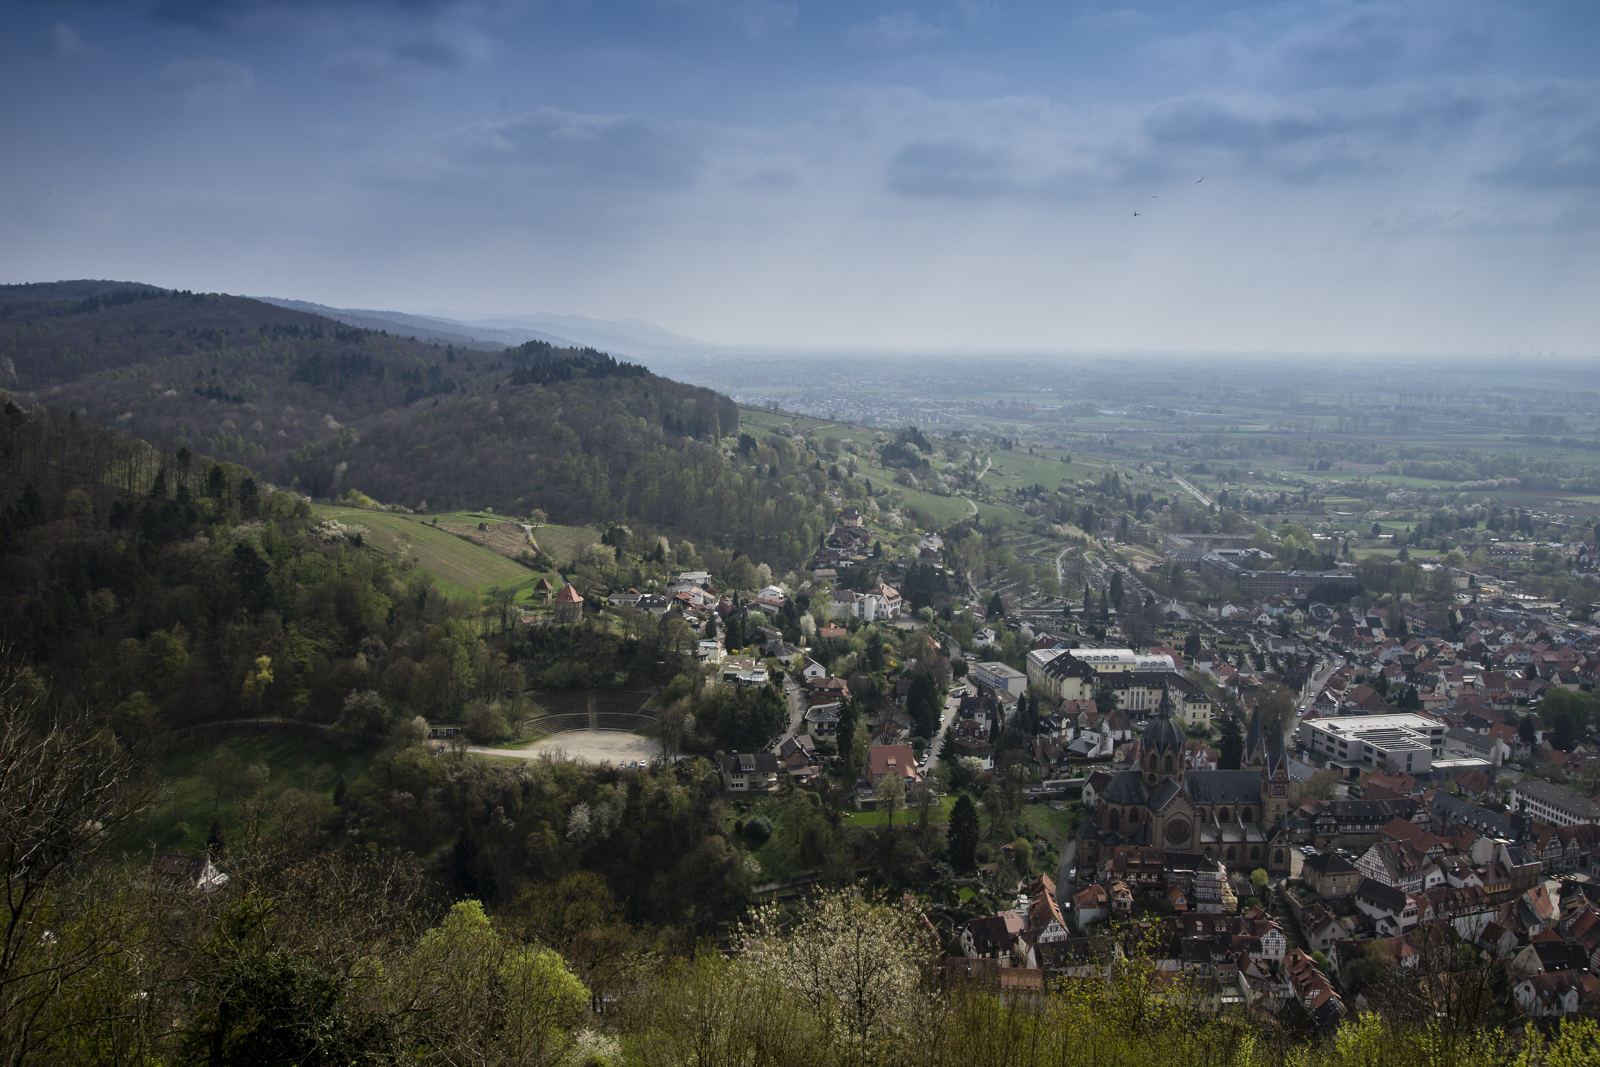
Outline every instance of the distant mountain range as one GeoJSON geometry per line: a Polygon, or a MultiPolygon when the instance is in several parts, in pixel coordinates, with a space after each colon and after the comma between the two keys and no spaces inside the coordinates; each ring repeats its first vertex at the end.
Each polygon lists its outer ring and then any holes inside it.
{"type": "Polygon", "coordinates": [[[620,355],[637,356],[711,349],[705,342],[679,335],[638,319],[603,320],[574,315],[539,314],[531,315],[476,316],[471,313],[432,310],[426,315],[383,310],[336,308],[305,301],[265,296],[253,298],[278,306],[308,312],[367,329],[384,330],[425,341],[493,351],[538,339],[559,347],[593,347],[620,355]]]}

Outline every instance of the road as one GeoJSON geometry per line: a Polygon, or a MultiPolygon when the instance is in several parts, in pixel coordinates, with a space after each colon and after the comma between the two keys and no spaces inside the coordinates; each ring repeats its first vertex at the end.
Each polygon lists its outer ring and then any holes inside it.
{"type": "Polygon", "coordinates": [[[799,685],[786,675],[784,685],[790,712],[790,722],[787,730],[779,739],[779,745],[795,736],[799,731],[801,722],[806,710],[806,704],[803,693],[799,685]]]}
{"type": "Polygon", "coordinates": [[[1174,476],[1174,481],[1184,489],[1193,495],[1204,505],[1209,508],[1215,506],[1213,501],[1194,486],[1181,477],[1174,476]]]}
{"type": "Polygon", "coordinates": [[[947,697],[940,729],[937,736],[930,740],[925,756],[924,768],[934,767],[940,757],[946,736],[959,708],[960,698],[954,690],[947,697]]]}
{"type": "Polygon", "coordinates": [[[1290,725],[1286,730],[1285,737],[1287,743],[1292,746],[1305,710],[1316,695],[1320,693],[1331,675],[1342,666],[1342,661],[1336,657],[1330,657],[1328,665],[1318,674],[1313,676],[1309,689],[1311,695],[1296,705],[1296,712],[1290,725]]]}

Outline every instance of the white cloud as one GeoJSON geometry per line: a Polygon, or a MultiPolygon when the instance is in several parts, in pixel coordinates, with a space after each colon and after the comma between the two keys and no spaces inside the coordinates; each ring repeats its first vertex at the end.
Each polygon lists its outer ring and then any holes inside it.
{"type": "Polygon", "coordinates": [[[923,19],[913,11],[883,15],[867,23],[853,27],[846,33],[846,42],[852,46],[888,49],[900,49],[947,36],[946,30],[923,19]]]}
{"type": "Polygon", "coordinates": [[[654,0],[660,5],[692,10],[702,16],[731,20],[752,38],[764,36],[770,32],[791,29],[798,15],[798,5],[790,0],[654,0]]]}
{"type": "Polygon", "coordinates": [[[58,58],[79,58],[85,56],[88,50],[78,33],[70,26],[63,22],[57,22],[48,30],[48,37],[51,50],[58,58]]]}
{"type": "Polygon", "coordinates": [[[403,28],[381,35],[381,39],[337,51],[324,60],[323,68],[326,73],[341,80],[368,81],[400,77],[411,77],[484,62],[491,56],[491,46],[487,35],[476,26],[465,22],[439,22],[403,28]]]}
{"type": "Polygon", "coordinates": [[[254,73],[250,68],[227,60],[213,58],[176,60],[163,67],[157,78],[158,93],[169,103],[189,110],[212,105],[226,106],[238,103],[253,93],[255,81],[254,73]]]}

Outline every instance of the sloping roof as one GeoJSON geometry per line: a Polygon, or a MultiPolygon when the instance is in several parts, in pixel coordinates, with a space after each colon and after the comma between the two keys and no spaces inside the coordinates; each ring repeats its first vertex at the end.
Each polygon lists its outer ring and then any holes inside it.
{"type": "Polygon", "coordinates": [[[1260,803],[1261,780],[1259,771],[1235,770],[1191,770],[1184,773],[1184,790],[1196,804],[1219,804],[1260,803]]]}
{"type": "Polygon", "coordinates": [[[1408,898],[1406,893],[1399,889],[1388,886],[1369,878],[1364,878],[1358,883],[1355,893],[1357,899],[1369,902],[1391,914],[1398,915],[1404,910],[1408,898]]]}
{"type": "Polygon", "coordinates": [[[914,751],[910,745],[902,744],[872,745],[867,748],[867,773],[873,776],[882,776],[894,773],[906,778],[920,778],[916,765],[914,751]]]}
{"type": "Polygon", "coordinates": [[[1126,770],[1116,774],[1101,793],[1102,799],[1110,803],[1120,805],[1143,805],[1148,798],[1148,791],[1139,772],[1135,770],[1126,770]]]}
{"type": "Polygon", "coordinates": [[[726,774],[753,773],[774,774],[780,771],[783,766],[777,755],[767,752],[741,754],[736,752],[721,757],[721,769],[726,774]]]}
{"type": "Polygon", "coordinates": [[[1315,854],[1304,859],[1303,867],[1319,877],[1353,874],[1358,870],[1349,860],[1336,852],[1330,851],[1315,854]]]}
{"type": "Polygon", "coordinates": [[[582,603],[584,599],[570,582],[565,584],[555,595],[554,600],[559,603],[582,603]]]}

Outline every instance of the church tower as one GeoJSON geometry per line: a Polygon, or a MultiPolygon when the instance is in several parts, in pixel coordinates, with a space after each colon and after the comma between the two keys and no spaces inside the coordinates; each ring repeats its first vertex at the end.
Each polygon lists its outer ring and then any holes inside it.
{"type": "Polygon", "coordinates": [[[1283,819],[1296,806],[1300,787],[1290,779],[1289,762],[1284,741],[1282,723],[1275,720],[1264,732],[1261,748],[1260,765],[1263,826],[1282,826],[1283,819]]]}
{"type": "Polygon", "coordinates": [[[1183,771],[1184,732],[1171,719],[1172,706],[1169,687],[1165,687],[1155,720],[1144,734],[1141,758],[1141,773],[1147,787],[1153,787],[1165,780],[1180,781],[1183,771]]]}
{"type": "Polygon", "coordinates": [[[1265,766],[1267,758],[1266,745],[1259,706],[1253,708],[1248,720],[1240,769],[1251,770],[1260,770],[1265,766]]]}

